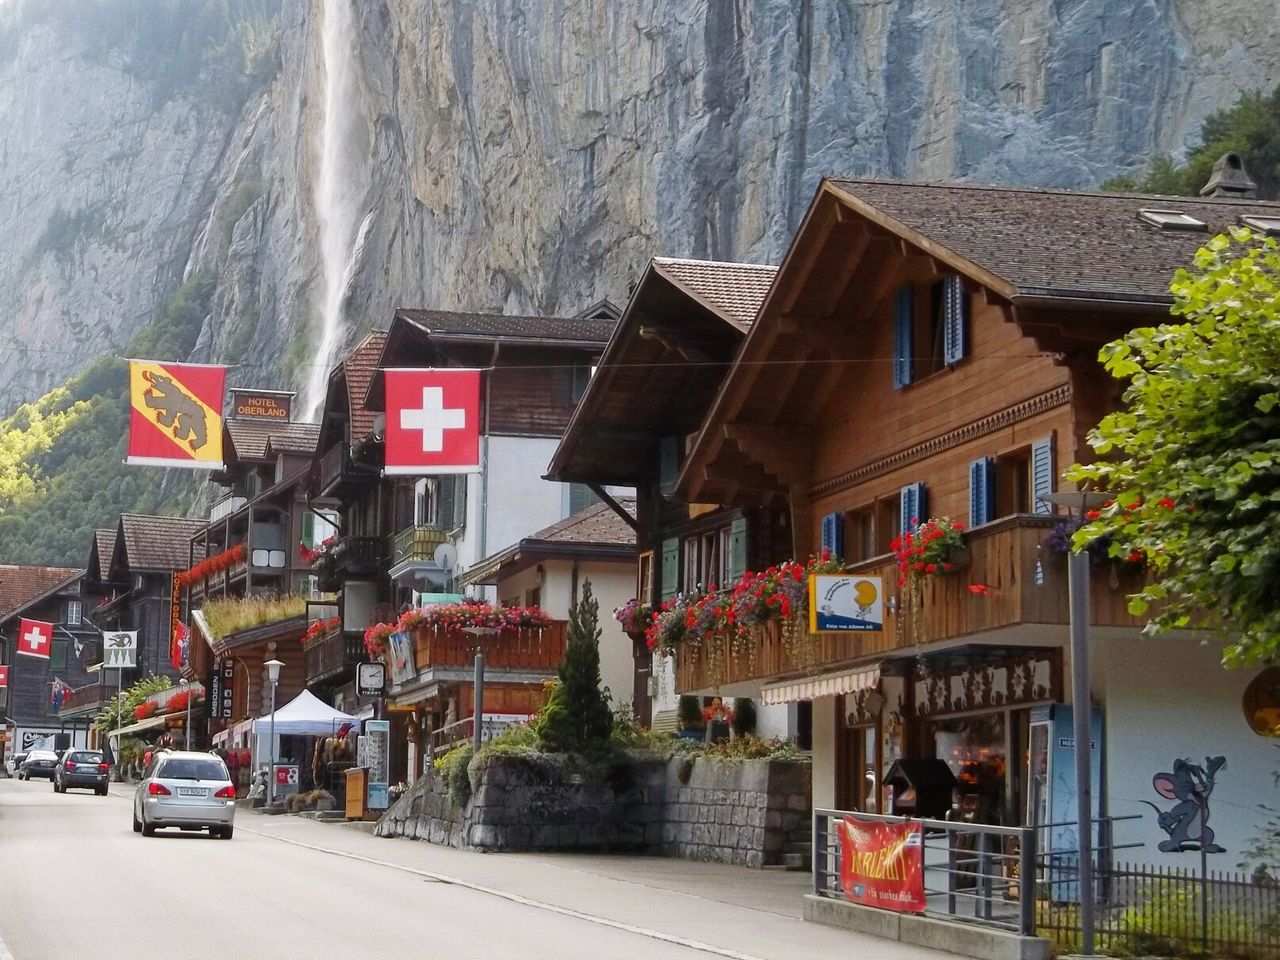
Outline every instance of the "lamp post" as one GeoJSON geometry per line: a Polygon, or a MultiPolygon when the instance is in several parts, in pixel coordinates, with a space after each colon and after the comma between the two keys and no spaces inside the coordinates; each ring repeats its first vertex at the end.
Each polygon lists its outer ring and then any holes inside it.
{"type": "Polygon", "coordinates": [[[186,700],[185,709],[186,713],[184,731],[185,729],[184,749],[190,752],[191,746],[191,701],[192,697],[191,682],[189,679],[183,678],[183,684],[186,695],[186,700]]]}
{"type": "MultiPolygon", "coordinates": [[[[1089,656],[1090,600],[1089,560],[1088,552],[1073,547],[1068,557],[1068,570],[1073,732],[1075,742],[1076,802],[1081,930],[1081,956],[1094,956],[1094,918],[1092,813],[1093,809],[1091,774],[1092,748],[1091,702],[1089,656]]],[[[1039,500],[1057,507],[1066,507],[1073,516],[1077,510],[1081,521],[1089,509],[1104,505],[1111,497],[1100,493],[1071,491],[1042,495],[1039,500]]]]}
{"type": "Polygon", "coordinates": [[[268,680],[271,690],[270,705],[269,740],[269,768],[267,786],[267,807],[274,806],[274,772],[276,747],[275,732],[276,691],[283,662],[274,658],[264,663],[268,676],[268,680]]]}

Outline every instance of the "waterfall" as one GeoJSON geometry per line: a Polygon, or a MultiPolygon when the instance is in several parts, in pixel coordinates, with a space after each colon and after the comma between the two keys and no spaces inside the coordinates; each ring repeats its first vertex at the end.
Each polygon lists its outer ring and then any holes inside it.
{"type": "Polygon", "coordinates": [[[362,100],[358,82],[354,45],[359,35],[353,0],[322,0],[321,41],[323,68],[323,99],[318,172],[312,194],[318,225],[322,286],[320,343],[312,356],[302,401],[306,419],[317,419],[323,403],[330,369],[343,342],[344,325],[343,306],[348,288],[355,273],[360,246],[356,234],[366,235],[371,217],[361,215],[363,177],[355,175],[367,136],[358,108],[362,100]]]}

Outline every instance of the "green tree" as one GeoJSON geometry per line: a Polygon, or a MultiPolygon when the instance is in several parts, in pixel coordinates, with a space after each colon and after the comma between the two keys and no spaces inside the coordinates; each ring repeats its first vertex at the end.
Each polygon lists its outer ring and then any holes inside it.
{"type": "Polygon", "coordinates": [[[1132,614],[1150,616],[1149,633],[1171,628],[1217,625],[1227,645],[1224,658],[1229,665],[1260,660],[1280,654],[1280,498],[1280,245],[1274,239],[1233,228],[1230,236],[1216,236],[1197,252],[1192,269],[1178,269],[1171,284],[1177,321],[1138,329],[1104,347],[1099,357],[1113,376],[1128,381],[1122,410],[1106,416],[1088,437],[1100,460],[1068,471],[1071,480],[1111,493],[1115,498],[1076,534],[1078,547],[1109,534],[1111,555],[1143,557],[1157,576],[1129,601],[1132,614]]]}
{"type": "Polygon", "coordinates": [[[598,606],[588,580],[583,583],[581,600],[570,611],[566,651],[558,668],[558,683],[540,714],[537,724],[537,733],[544,749],[551,752],[588,752],[606,743],[612,733],[613,719],[607,697],[601,687],[599,648],[598,606]]]}
{"type": "Polygon", "coordinates": [[[1201,126],[1200,145],[1190,150],[1185,161],[1179,164],[1167,156],[1157,157],[1140,177],[1118,177],[1103,184],[1104,189],[1195,196],[1208,180],[1214,162],[1227,151],[1241,154],[1251,175],[1257,184],[1259,197],[1274,198],[1280,195],[1280,85],[1268,95],[1257,91],[1243,93],[1234,105],[1211,114],[1201,126]]]}

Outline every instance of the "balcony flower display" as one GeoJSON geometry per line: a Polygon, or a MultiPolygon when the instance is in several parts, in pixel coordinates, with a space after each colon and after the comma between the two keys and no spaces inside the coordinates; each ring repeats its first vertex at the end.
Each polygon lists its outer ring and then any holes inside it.
{"type": "Polygon", "coordinates": [[[301,641],[304,646],[311,641],[324,636],[338,629],[341,624],[341,617],[335,616],[325,619],[319,619],[310,624],[304,633],[301,641]]]}
{"type": "Polygon", "coordinates": [[[496,606],[485,601],[464,601],[459,603],[439,604],[407,610],[394,622],[377,624],[365,630],[364,639],[366,650],[371,657],[377,657],[386,649],[387,641],[393,632],[411,632],[418,629],[438,629],[447,634],[461,634],[474,630],[491,630],[499,632],[527,629],[541,630],[551,625],[551,617],[538,606],[496,606]]]}
{"type": "Polygon", "coordinates": [[[202,581],[227,569],[237,563],[245,561],[247,554],[246,545],[242,543],[234,546],[214,556],[203,560],[177,575],[180,586],[187,586],[202,581]]]}
{"type": "Polygon", "coordinates": [[[396,625],[392,623],[380,623],[371,626],[364,631],[363,641],[366,652],[371,659],[378,659],[387,648],[389,637],[396,629],[396,625]]]}
{"type": "Polygon", "coordinates": [[[944,576],[961,565],[960,553],[965,549],[964,538],[964,525],[947,517],[929,519],[894,539],[890,545],[896,556],[898,567],[898,586],[904,586],[910,581],[929,576],[944,576]]]}
{"type": "Polygon", "coordinates": [[[614,617],[619,622],[626,633],[633,635],[644,633],[650,621],[651,613],[649,606],[634,598],[614,610],[614,617]]]}
{"type": "Polygon", "coordinates": [[[313,565],[331,555],[334,549],[341,539],[335,534],[323,540],[317,548],[311,548],[304,542],[299,542],[299,555],[302,562],[308,565],[313,565]]]}
{"type": "Polygon", "coordinates": [[[133,713],[135,720],[141,721],[149,718],[156,714],[157,710],[157,703],[148,700],[143,702],[133,709],[133,713]]]}
{"type": "Polygon", "coordinates": [[[187,710],[188,706],[199,702],[199,698],[195,690],[187,689],[178,692],[169,697],[165,703],[164,709],[166,713],[178,713],[187,710]]]}

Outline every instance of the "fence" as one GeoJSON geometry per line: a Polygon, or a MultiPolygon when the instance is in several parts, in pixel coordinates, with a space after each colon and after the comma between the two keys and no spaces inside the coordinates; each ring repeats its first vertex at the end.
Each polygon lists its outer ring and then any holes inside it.
{"type": "MultiPolygon", "coordinates": [[[[1095,949],[1106,954],[1186,957],[1207,956],[1232,960],[1280,960],[1280,883],[1259,881],[1242,874],[1116,863],[1116,853],[1126,848],[1111,845],[1111,819],[1097,822],[1099,840],[1095,864],[1095,949]]],[[[1051,940],[1058,954],[1077,952],[1080,946],[1079,858],[1070,851],[1041,852],[1041,839],[1060,824],[1036,827],[1007,827],[949,821],[919,820],[923,830],[922,864],[927,916],[973,923],[1051,940]]],[[[813,877],[815,895],[840,899],[846,897],[841,885],[838,825],[844,817],[903,824],[905,818],[830,810],[814,810],[813,877]]]]}

